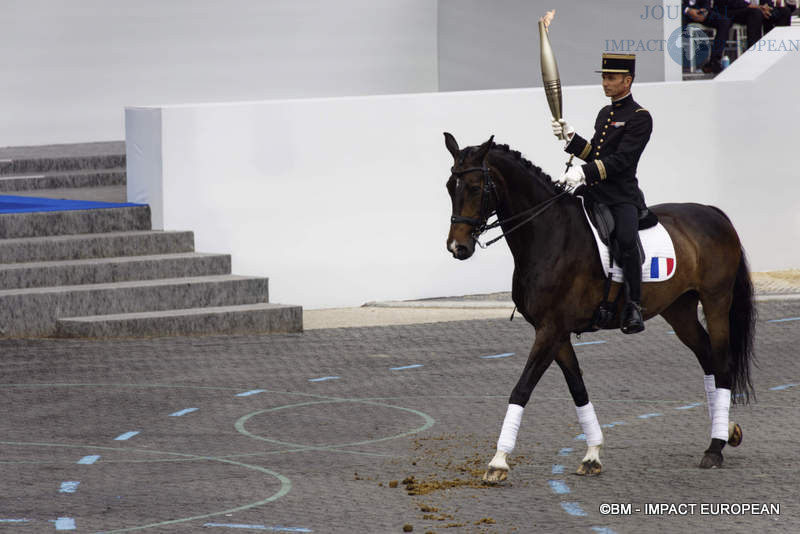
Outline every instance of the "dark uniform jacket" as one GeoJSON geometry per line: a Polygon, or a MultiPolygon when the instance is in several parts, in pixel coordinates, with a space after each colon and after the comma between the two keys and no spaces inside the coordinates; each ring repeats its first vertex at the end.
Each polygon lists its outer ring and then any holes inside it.
{"type": "Polygon", "coordinates": [[[581,187],[582,191],[576,192],[608,205],[627,203],[635,205],[640,209],[645,209],[644,196],[639,188],[636,173],[639,160],[652,133],[652,119],[649,112],[634,101],[632,94],[601,109],[595,123],[595,132],[590,142],[575,133],[565,150],[587,162],[582,167],[586,180],[586,186],[581,187]]]}

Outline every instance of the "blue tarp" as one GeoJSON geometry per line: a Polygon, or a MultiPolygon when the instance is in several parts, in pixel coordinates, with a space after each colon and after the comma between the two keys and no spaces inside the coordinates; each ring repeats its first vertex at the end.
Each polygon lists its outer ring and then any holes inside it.
{"type": "Polygon", "coordinates": [[[104,202],[76,200],[55,199],[31,197],[0,195],[0,214],[7,213],[41,212],[50,211],[82,210],[127,207],[142,206],[144,204],[104,202]]]}

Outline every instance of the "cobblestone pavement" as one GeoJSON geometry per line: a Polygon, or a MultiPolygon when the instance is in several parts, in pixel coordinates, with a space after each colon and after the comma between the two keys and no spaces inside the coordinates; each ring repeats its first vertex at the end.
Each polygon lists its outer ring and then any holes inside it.
{"type": "Polygon", "coordinates": [[[800,300],[761,302],[756,347],[760,365],[754,372],[758,402],[731,410],[745,432],[740,448],[726,448],[724,468],[704,472],[696,467],[710,439],[701,369],[661,319],[650,321],[646,333],[628,337],[612,331],[583,336],[575,345],[591,397],[605,430],[604,473],[596,478],[572,476],[585,450],[575,412],[560,372],[555,366],[545,374],[526,411],[508,484],[483,487],[478,478],[492,455],[509,394],[532,342],[533,329],[522,320],[492,319],[384,327],[323,329],[292,335],[162,338],[149,340],[91,341],[37,339],[0,341],[3,414],[0,424],[0,458],[4,485],[0,497],[0,532],[35,533],[74,529],[78,532],[246,532],[389,533],[411,528],[417,533],[505,532],[800,532],[800,494],[796,456],[800,416],[800,300]],[[780,505],[780,514],[736,514],[743,504],[780,505]],[[681,504],[688,515],[655,515],[647,504],[681,504]],[[630,515],[602,515],[603,504],[631,505],[630,515]],[[729,513],[711,516],[723,504],[729,513]]]}

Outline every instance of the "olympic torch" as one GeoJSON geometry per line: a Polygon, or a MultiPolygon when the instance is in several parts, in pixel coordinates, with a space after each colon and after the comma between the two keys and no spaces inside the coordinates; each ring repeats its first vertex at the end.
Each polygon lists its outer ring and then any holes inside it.
{"type": "MultiPolygon", "coordinates": [[[[550,42],[548,33],[550,24],[554,18],[555,10],[551,10],[543,17],[539,19],[540,51],[540,60],[543,84],[547,100],[552,116],[556,120],[562,120],[563,104],[560,78],[557,63],[550,42]]],[[[572,165],[572,161],[573,157],[572,155],[566,165],[567,171],[572,165]]],[[[561,138],[566,140],[566,136],[563,132],[561,138]]]]}

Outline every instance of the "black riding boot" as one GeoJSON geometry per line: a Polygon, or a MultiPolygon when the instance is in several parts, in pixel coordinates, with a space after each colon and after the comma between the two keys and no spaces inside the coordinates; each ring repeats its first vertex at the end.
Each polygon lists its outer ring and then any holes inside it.
{"type": "Polygon", "coordinates": [[[623,311],[621,325],[621,331],[626,334],[633,334],[641,332],[645,329],[641,308],[641,265],[638,250],[639,249],[635,248],[631,251],[626,251],[623,255],[623,274],[625,281],[626,302],[623,311]]]}

